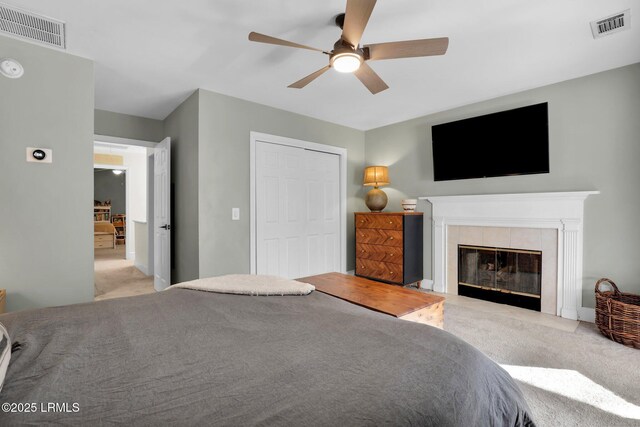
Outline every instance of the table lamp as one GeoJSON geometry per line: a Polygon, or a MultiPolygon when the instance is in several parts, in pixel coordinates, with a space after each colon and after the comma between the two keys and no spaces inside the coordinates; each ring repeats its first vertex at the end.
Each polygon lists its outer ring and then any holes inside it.
{"type": "Polygon", "coordinates": [[[373,212],[381,212],[386,207],[388,200],[387,195],[381,190],[378,187],[389,184],[388,169],[386,166],[370,166],[365,168],[363,183],[364,186],[373,186],[374,188],[369,191],[366,196],[365,202],[368,208],[373,212]]]}

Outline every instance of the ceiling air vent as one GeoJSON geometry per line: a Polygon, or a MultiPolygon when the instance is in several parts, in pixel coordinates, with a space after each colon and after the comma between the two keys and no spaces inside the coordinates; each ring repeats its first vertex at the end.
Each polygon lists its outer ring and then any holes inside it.
{"type": "Polygon", "coordinates": [[[15,7],[0,3],[0,33],[4,33],[49,46],[65,49],[65,26],[64,22],[53,19],[22,10],[15,7]]]}
{"type": "Polygon", "coordinates": [[[629,28],[630,24],[630,8],[624,11],[596,21],[591,21],[591,27],[594,38],[598,38],[603,36],[612,34],[629,28]]]}

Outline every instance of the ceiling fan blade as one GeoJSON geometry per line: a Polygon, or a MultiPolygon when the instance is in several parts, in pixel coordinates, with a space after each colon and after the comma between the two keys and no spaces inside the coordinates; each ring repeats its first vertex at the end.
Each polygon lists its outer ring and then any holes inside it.
{"type": "Polygon", "coordinates": [[[347,0],[347,3],[343,28],[342,38],[356,48],[359,44],[363,33],[376,3],[376,0],[347,0]]]}
{"type": "Polygon", "coordinates": [[[328,65],[316,71],[315,72],[292,84],[287,87],[291,88],[294,88],[299,89],[303,88],[324,73],[332,67],[328,65]]]}
{"type": "Polygon", "coordinates": [[[291,47],[304,49],[316,51],[324,53],[323,50],[280,39],[273,37],[254,32],[251,32],[248,37],[250,41],[291,47]]]}
{"type": "Polygon", "coordinates": [[[359,80],[367,87],[372,94],[376,94],[389,88],[387,85],[366,63],[362,63],[359,69],[356,71],[354,73],[359,80]]]}
{"type": "Polygon", "coordinates": [[[450,40],[446,37],[437,38],[417,40],[393,42],[367,45],[363,47],[369,51],[369,60],[379,60],[401,58],[430,56],[437,55],[442,55],[446,53],[448,46],[450,40]]]}

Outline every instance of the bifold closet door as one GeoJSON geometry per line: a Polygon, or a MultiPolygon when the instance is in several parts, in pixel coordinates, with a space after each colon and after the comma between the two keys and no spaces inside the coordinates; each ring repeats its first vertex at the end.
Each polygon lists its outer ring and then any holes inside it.
{"type": "Polygon", "coordinates": [[[294,278],[340,270],[340,200],[339,181],[340,175],[338,155],[258,141],[256,145],[256,225],[257,273],[294,278]]]}

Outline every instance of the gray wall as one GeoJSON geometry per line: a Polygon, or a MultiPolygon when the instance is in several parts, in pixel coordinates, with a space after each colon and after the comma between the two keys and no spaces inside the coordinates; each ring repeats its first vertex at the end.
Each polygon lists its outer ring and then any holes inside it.
{"type": "MultiPolygon", "coordinates": [[[[599,190],[602,194],[589,197],[586,202],[584,231],[583,306],[594,307],[594,282],[601,277],[610,277],[626,291],[640,293],[640,268],[637,261],[640,257],[640,227],[636,226],[640,210],[640,166],[640,63],[625,67],[435,114],[372,130],[366,132],[366,163],[389,165],[391,185],[385,188],[390,200],[390,209],[398,210],[401,199],[411,196],[586,190],[599,190]],[[431,149],[431,125],[533,104],[549,102],[550,174],[440,182],[434,182],[431,149]]],[[[431,228],[425,227],[425,258],[426,276],[431,278],[431,228]]],[[[422,201],[418,207],[430,218],[430,204],[422,201]]]]}
{"type": "Polygon", "coordinates": [[[200,184],[198,178],[199,136],[199,94],[197,90],[164,120],[164,135],[171,137],[172,148],[171,153],[171,170],[173,207],[172,214],[172,245],[174,249],[172,253],[172,263],[174,267],[172,274],[172,282],[179,282],[199,278],[199,248],[198,191],[200,184]]]}
{"type": "Polygon", "coordinates": [[[250,131],[254,131],[347,148],[348,152],[347,191],[348,207],[348,268],[352,269],[354,265],[354,251],[353,212],[365,208],[360,196],[362,173],[364,161],[364,133],[360,131],[277,109],[200,89],[199,193],[199,242],[200,278],[229,273],[250,273],[250,234],[249,215],[250,193],[249,146],[250,131]],[[231,207],[240,207],[240,221],[231,221],[231,207]]]}
{"type": "Polygon", "coordinates": [[[7,288],[7,310],[12,310],[68,304],[93,300],[93,226],[92,221],[93,187],[92,144],[94,128],[94,94],[93,65],[91,61],[54,50],[0,36],[0,57],[13,57],[25,66],[25,76],[16,80],[0,77],[0,199],[0,288],[7,288]],[[26,163],[25,154],[27,146],[53,148],[53,164],[26,163]]]}
{"type": "Polygon", "coordinates": [[[111,200],[111,214],[126,214],[126,171],[119,175],[115,175],[111,170],[95,170],[94,175],[94,199],[103,202],[107,200],[111,200]]]}
{"type": "Polygon", "coordinates": [[[95,134],[100,135],[141,140],[155,142],[160,142],[164,137],[164,121],[123,114],[102,110],[94,110],[95,124],[95,134]]]}

